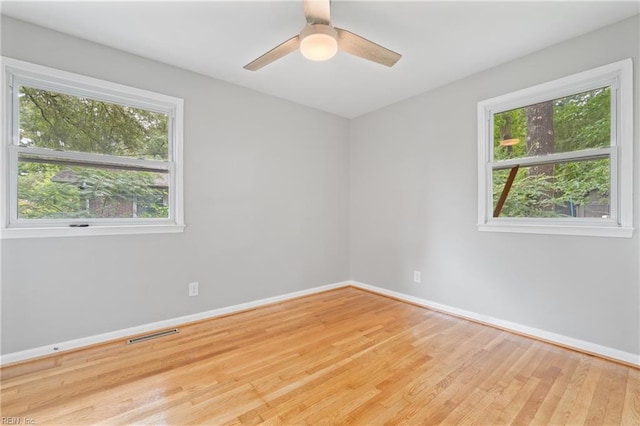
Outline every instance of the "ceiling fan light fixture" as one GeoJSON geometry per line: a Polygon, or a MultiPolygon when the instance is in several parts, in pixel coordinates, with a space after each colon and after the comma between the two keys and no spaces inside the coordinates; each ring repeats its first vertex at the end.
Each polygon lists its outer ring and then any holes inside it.
{"type": "Polygon", "coordinates": [[[315,61],[322,61],[330,59],[336,55],[338,49],[337,36],[336,30],[329,25],[319,24],[312,24],[305,27],[300,34],[300,51],[305,58],[315,61]]]}

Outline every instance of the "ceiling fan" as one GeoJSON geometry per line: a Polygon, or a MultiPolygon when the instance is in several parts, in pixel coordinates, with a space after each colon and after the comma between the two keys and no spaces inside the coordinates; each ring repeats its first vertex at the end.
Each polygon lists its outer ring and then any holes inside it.
{"type": "Polygon", "coordinates": [[[401,55],[351,32],[331,25],[330,20],[330,0],[303,0],[303,9],[307,24],[299,34],[287,40],[243,67],[248,70],[255,71],[277,60],[298,49],[306,58],[316,61],[326,60],[332,58],[338,50],[390,67],[394,65],[401,57],[401,55]]]}

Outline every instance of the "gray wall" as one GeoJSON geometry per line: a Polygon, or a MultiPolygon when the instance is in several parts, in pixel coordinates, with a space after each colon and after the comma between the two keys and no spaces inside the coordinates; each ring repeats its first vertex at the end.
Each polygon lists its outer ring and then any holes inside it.
{"type": "Polygon", "coordinates": [[[2,55],[180,97],[185,100],[185,217],[187,228],[183,234],[3,240],[1,264],[2,354],[278,295],[348,279],[348,120],[232,85],[2,16],[2,55]],[[200,297],[187,297],[187,282],[200,281],[200,297]]]}
{"type": "MultiPolygon", "coordinates": [[[[635,182],[638,183],[639,133],[639,21],[637,17],[521,58],[384,109],[353,120],[350,127],[351,231],[350,263],[352,279],[456,307],[633,353],[640,354],[639,240],[637,230],[632,239],[492,233],[477,231],[477,158],[476,103],[481,100],[630,57],[634,60],[635,106],[635,182]],[[412,283],[412,270],[422,270],[422,284],[412,283]]],[[[639,184],[635,184],[635,223],[638,227],[639,184]]]]}

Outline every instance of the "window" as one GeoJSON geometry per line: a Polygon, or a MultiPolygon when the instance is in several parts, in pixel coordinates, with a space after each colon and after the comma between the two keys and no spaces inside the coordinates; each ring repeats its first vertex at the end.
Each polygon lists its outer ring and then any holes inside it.
{"type": "Polygon", "coordinates": [[[489,231],[630,237],[632,233],[632,144],[632,63],[629,59],[478,103],[478,187],[479,193],[478,224],[480,230],[489,231]]]}
{"type": "Polygon", "coordinates": [[[2,238],[172,232],[182,232],[182,100],[163,95],[2,57],[3,118],[2,183],[2,238]]]}

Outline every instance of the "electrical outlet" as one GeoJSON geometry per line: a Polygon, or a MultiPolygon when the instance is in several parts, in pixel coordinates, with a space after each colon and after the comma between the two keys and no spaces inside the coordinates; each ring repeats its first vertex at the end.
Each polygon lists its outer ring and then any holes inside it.
{"type": "Polygon", "coordinates": [[[199,293],[199,283],[197,282],[192,282],[190,283],[189,284],[189,296],[197,296],[199,293]]]}
{"type": "Polygon", "coordinates": [[[421,281],[421,272],[419,271],[414,271],[413,274],[413,281],[416,283],[420,283],[421,281]]]}

